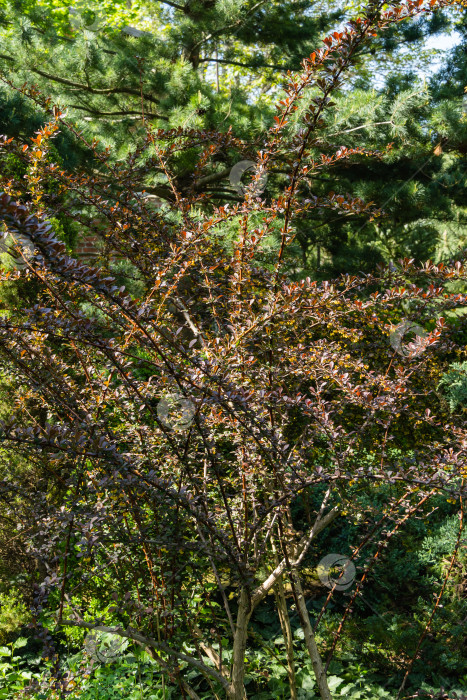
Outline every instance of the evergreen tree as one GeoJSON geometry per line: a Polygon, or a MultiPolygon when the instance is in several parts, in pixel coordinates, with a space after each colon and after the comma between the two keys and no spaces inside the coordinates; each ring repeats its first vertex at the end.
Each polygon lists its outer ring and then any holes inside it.
{"type": "MultiPolygon", "coordinates": [[[[435,30],[446,29],[447,20],[464,37],[463,42],[444,55],[442,68],[428,81],[415,70],[418,62],[401,67],[396,51],[393,55],[393,69],[378,88],[365,70],[360,70],[353,83],[348,85],[338,100],[328,130],[330,143],[338,133],[347,144],[381,151],[380,160],[350,161],[337,165],[331,176],[313,182],[313,193],[318,194],[332,190],[343,193],[348,192],[380,207],[383,215],[371,221],[363,218],[335,216],[330,212],[319,220],[306,219],[302,224],[299,240],[302,265],[322,278],[340,272],[374,269],[375,264],[407,257],[421,261],[429,259],[446,260],[458,254],[467,244],[467,211],[465,206],[467,123],[463,101],[464,87],[467,83],[465,56],[465,16],[453,13],[446,15],[435,14],[430,21],[419,22],[417,30],[422,32],[418,43],[423,47],[422,39],[435,30]],[[393,147],[388,151],[386,146],[390,141],[393,147]]],[[[327,144],[324,139],[320,148],[326,152],[327,144]]]]}
{"type": "MultiPolygon", "coordinates": [[[[46,2],[9,2],[3,17],[3,45],[1,66],[17,84],[33,80],[46,93],[68,108],[70,116],[84,128],[120,149],[120,155],[133,146],[140,132],[142,111],[151,124],[165,128],[227,129],[233,126],[237,137],[251,140],[268,125],[272,118],[274,99],[267,95],[281,80],[282,72],[300,69],[300,61],[316,48],[325,32],[344,16],[337,8],[329,11],[321,6],[316,9],[310,0],[262,3],[255,0],[235,0],[231,2],[202,1],[143,3],[137,8],[123,2],[86,3],[75,2],[70,12],[53,1],[46,2]]],[[[12,131],[7,109],[3,111],[2,130],[12,131]]]]}
{"type": "MultiPolygon", "coordinates": [[[[229,180],[233,164],[245,158],[254,160],[267,128],[273,123],[275,101],[283,94],[283,71],[299,71],[301,60],[320,45],[325,32],[360,9],[353,3],[317,3],[310,0],[260,3],[250,0],[152,3],[108,2],[94,4],[75,2],[70,10],[54,0],[7,1],[2,17],[0,66],[6,79],[0,94],[0,132],[24,137],[44,122],[47,113],[38,97],[35,102],[11,87],[33,82],[67,111],[67,118],[91,140],[95,137],[119,159],[144,144],[144,120],[155,128],[230,132],[223,147],[208,155],[203,173],[193,172],[201,144],[194,142],[192,151],[174,154],[169,164],[181,192],[194,188],[218,201],[241,202],[242,196],[229,180]]],[[[457,25],[462,33],[462,19],[444,8],[428,16],[397,23],[354,54],[353,69],[326,118],[327,128],[311,153],[319,159],[339,137],[348,145],[383,152],[378,162],[357,155],[311,183],[310,196],[326,196],[332,191],[375,202],[385,213],[370,223],[366,215],[337,216],[330,210],[316,219],[310,213],[298,224],[297,245],[289,251],[290,268],[324,277],[343,271],[372,269],[376,263],[405,256],[419,259],[448,257],[464,244],[465,214],[462,201],[465,173],[462,157],[467,125],[461,118],[465,69],[462,44],[428,87],[417,72],[428,58],[424,39],[457,25]]],[[[55,142],[58,163],[69,169],[84,164],[91,170],[102,168],[70,130],[65,129],[55,142]]],[[[143,147],[138,154],[141,188],[165,200],[173,196],[165,175],[143,147]]],[[[265,198],[278,193],[284,176],[283,165],[277,161],[269,175],[265,198]]]]}

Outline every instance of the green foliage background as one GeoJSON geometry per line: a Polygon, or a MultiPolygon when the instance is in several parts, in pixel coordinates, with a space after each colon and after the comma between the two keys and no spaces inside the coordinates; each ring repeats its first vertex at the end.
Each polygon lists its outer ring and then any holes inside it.
{"type": "MultiPolygon", "coordinates": [[[[56,0],[3,1],[0,6],[1,68],[3,77],[17,85],[33,81],[64,108],[89,139],[95,137],[119,159],[140,139],[141,88],[147,121],[162,128],[232,129],[245,146],[218,154],[211,168],[216,173],[251,155],[273,118],[275,101],[282,96],[284,70],[298,70],[301,59],[315,49],[326,32],[357,11],[357,3],[271,2],[264,4],[251,1],[187,2],[183,12],[169,3],[107,1],[91,7],[85,21],[103,20],[100,32],[71,26],[69,10],[56,0]],[[127,25],[148,33],[137,38],[121,31],[127,25]],[[123,88],[112,94],[108,87],[123,88]]],[[[402,257],[438,261],[456,258],[467,245],[466,169],[467,121],[461,105],[467,80],[467,24],[465,14],[445,12],[415,24],[399,26],[376,41],[371,53],[362,52],[348,81],[343,85],[315,151],[329,153],[340,139],[347,146],[381,151],[380,159],[355,159],[312,183],[314,195],[345,192],[381,207],[385,216],[370,223],[365,217],[341,218],[330,213],[301,221],[296,246],[287,254],[291,277],[325,279],[346,272],[368,271],[402,257]],[[423,45],[428,37],[455,29],[460,35],[459,45],[444,54],[437,74],[421,77],[418,70],[431,56],[423,45]]],[[[395,698],[401,671],[423,630],[456,539],[458,523],[455,505],[439,499],[433,512],[413,522],[393,541],[357,603],[331,668],[330,687],[338,698],[395,698]]],[[[28,684],[32,698],[55,698],[36,685],[50,674],[51,660],[42,660],[27,627],[31,588],[40,576],[19,544],[12,548],[14,523],[2,523],[0,548],[0,698],[23,697],[28,684]]],[[[82,632],[56,635],[63,667],[72,679],[69,698],[178,698],[178,689],[162,678],[148,655],[133,647],[107,665],[92,662],[83,646],[82,632]]],[[[411,691],[442,688],[467,693],[467,550],[464,544],[444,600],[411,678],[411,691]]],[[[288,699],[284,643],[272,600],[266,600],[252,622],[255,647],[248,659],[248,690],[251,700],[288,699]]],[[[330,550],[349,555],[359,522],[349,517],[339,519],[311,553],[307,563],[310,610],[317,615],[327,594],[316,577],[316,562],[330,550]]],[[[26,140],[46,119],[41,109],[4,82],[0,87],[0,132],[26,140]]],[[[440,400],[450,412],[467,410],[467,361],[454,356],[434,371],[440,400]]],[[[89,152],[67,131],[55,139],[56,159],[66,170],[89,166],[89,152]]],[[[297,624],[296,653],[302,665],[298,675],[299,699],[317,699],[311,668],[303,652],[297,624]]],[[[36,298],[34,286],[19,282],[0,289],[2,314],[15,304],[36,298]]],[[[319,643],[326,650],[338,625],[346,598],[328,605],[319,643]]],[[[51,220],[58,235],[73,252],[82,231],[57,218],[51,220]]],[[[118,279],[138,297],[142,284],[124,262],[113,267],[118,279]]],[[[360,511],[384,503],[385,492],[354,490],[360,511]]],[[[19,478],[34,479],[34,469],[26,462],[11,463],[11,455],[1,454],[0,469],[15,469],[19,478]]],[[[180,186],[191,184],[191,163],[182,159],[174,165],[180,186]]],[[[218,200],[234,195],[226,176],[208,191],[218,200]]],[[[186,673],[202,700],[212,698],[201,674],[186,673]]],[[[21,165],[13,159],[3,161],[4,177],[22,177],[21,165]]],[[[282,181],[280,170],[269,175],[265,197],[273,197],[282,181]]],[[[150,172],[147,181],[164,200],[163,178],[150,172]]],[[[306,497],[293,514],[298,528],[307,521],[306,497]]],[[[235,226],[217,232],[226,246],[231,245],[235,226]]],[[[2,385],[2,413],[8,410],[10,387],[2,385]]],[[[91,587],[94,611],[101,612],[100,591],[91,587]]],[[[274,238],[265,245],[266,264],[268,250],[278,246],[274,238]]]]}

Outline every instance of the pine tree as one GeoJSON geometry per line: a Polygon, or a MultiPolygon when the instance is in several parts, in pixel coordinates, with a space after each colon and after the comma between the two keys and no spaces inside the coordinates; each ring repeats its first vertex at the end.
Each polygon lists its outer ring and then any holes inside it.
{"type": "MultiPolygon", "coordinates": [[[[17,84],[32,80],[47,94],[60,101],[82,128],[97,135],[122,154],[136,142],[140,130],[142,113],[154,125],[165,128],[227,129],[233,126],[237,137],[252,140],[271,121],[274,98],[267,95],[281,80],[282,72],[300,69],[300,61],[317,46],[325,32],[344,16],[337,8],[329,12],[321,7],[315,10],[310,0],[267,3],[267,7],[254,0],[224,2],[189,0],[185,3],[169,2],[154,4],[146,2],[135,8],[124,2],[85,3],[76,1],[70,11],[54,2],[10,2],[3,18],[3,45],[1,66],[17,84]]],[[[2,130],[11,131],[10,117],[6,108],[3,112],[2,130]]],[[[29,116],[25,106],[23,119],[29,116]]]]}
{"type": "MultiPolygon", "coordinates": [[[[297,253],[311,273],[325,278],[334,273],[373,269],[377,263],[388,262],[407,257],[422,261],[431,258],[438,261],[454,258],[467,245],[467,210],[465,206],[467,123],[463,98],[464,88],[467,83],[464,41],[444,56],[442,68],[428,81],[416,72],[417,62],[401,65],[395,52],[392,69],[378,88],[362,69],[352,83],[346,86],[336,104],[333,121],[328,124],[329,139],[335,139],[339,133],[348,145],[359,146],[382,151],[380,159],[360,162],[350,161],[335,169],[331,176],[313,182],[313,193],[318,194],[330,191],[348,192],[380,207],[383,215],[369,222],[367,218],[337,217],[330,212],[319,220],[308,219],[302,223],[297,253]],[[389,151],[386,146],[390,141],[393,145],[389,151]]],[[[449,15],[434,14],[430,22],[418,23],[421,40],[434,31],[445,30],[447,20],[465,37],[465,18],[453,12],[449,15]]],[[[320,147],[326,152],[327,144],[324,140],[320,147]]]]}
{"type": "MultiPolygon", "coordinates": [[[[149,3],[107,2],[91,5],[78,0],[70,10],[54,0],[8,2],[2,16],[0,67],[6,81],[0,91],[0,132],[25,138],[47,118],[40,100],[32,101],[13,88],[31,81],[67,111],[68,119],[91,140],[95,137],[119,159],[142,144],[145,132],[143,120],[155,128],[230,132],[223,147],[208,156],[203,173],[193,172],[202,143],[173,156],[169,165],[182,192],[194,187],[218,202],[241,202],[242,197],[230,180],[232,166],[241,159],[255,160],[265,132],[274,120],[274,104],[283,93],[283,71],[299,71],[301,60],[319,46],[326,31],[357,10],[340,2],[321,4],[306,0],[262,4],[251,0],[149,3]]],[[[436,79],[428,87],[415,72],[428,58],[423,39],[450,28],[458,18],[446,9],[414,20],[400,22],[357,51],[352,72],[341,89],[321,140],[314,145],[313,154],[318,159],[338,137],[350,145],[383,152],[378,163],[356,156],[311,183],[310,195],[325,196],[332,191],[375,202],[385,214],[372,222],[363,216],[336,217],[331,211],[317,219],[309,215],[298,223],[297,246],[289,252],[290,268],[316,276],[328,276],[342,271],[371,270],[377,263],[405,256],[421,259],[447,257],[463,244],[466,214],[461,201],[466,172],[461,157],[467,126],[462,120],[463,47],[459,47],[436,79]],[[374,75],[384,78],[383,83],[375,86],[374,75]],[[393,141],[392,150],[386,151],[387,142],[393,141]]],[[[80,164],[96,170],[102,166],[72,133],[64,129],[56,141],[58,163],[69,170],[80,164]]],[[[173,196],[164,173],[151,161],[149,152],[138,153],[142,188],[163,200],[173,196]]],[[[273,197],[280,189],[284,175],[279,161],[269,175],[265,197],[273,197]]]]}

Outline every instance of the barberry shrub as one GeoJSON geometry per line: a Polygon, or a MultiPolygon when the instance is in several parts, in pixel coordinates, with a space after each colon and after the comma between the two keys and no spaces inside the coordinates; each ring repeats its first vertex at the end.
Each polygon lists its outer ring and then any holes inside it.
{"type": "Polygon", "coordinates": [[[322,531],[341,517],[359,517],[361,538],[349,554],[358,566],[359,582],[328,652],[334,652],[353,601],[393,535],[442,491],[459,506],[460,524],[453,566],[463,525],[467,436],[460,417],[445,412],[434,393],[447,358],[456,352],[455,338],[443,314],[466,303],[465,295],[446,292],[447,282],[466,279],[463,264],[414,266],[410,259],[367,276],[347,276],[320,284],[309,279],[292,281],[288,273],[296,223],[312,209],[332,209],[341,216],[381,216],[370,204],[332,192],[325,199],[302,195],[316,174],[341,160],[378,156],[339,145],[334,152],[317,156],[319,132],[358,49],[389,24],[446,4],[432,0],[401,5],[370,3],[365,16],[324,40],[324,47],[304,60],[301,74],[290,75],[283,102],[257,156],[256,177],[234,205],[216,206],[193,186],[180,193],[171,174],[175,161],[196,157],[194,179],[207,176],[217,149],[242,149],[234,134],[146,128],[145,140],[125,160],[114,163],[98,143],[86,143],[96,161],[95,173],[67,172],[54,163],[51,145],[60,128],[85,141],[61,111],[31,86],[18,89],[51,113],[50,121],[27,143],[4,137],[0,155],[22,164],[23,177],[3,177],[0,213],[14,265],[2,269],[2,286],[31,285],[27,303],[8,305],[0,319],[0,350],[4,387],[12,399],[0,425],[3,463],[13,454],[31,466],[20,478],[5,466],[2,484],[6,514],[15,520],[30,557],[40,563],[34,602],[35,623],[109,632],[143,646],[184,697],[198,698],[188,672],[202,672],[215,697],[246,699],[250,617],[269,593],[273,593],[285,640],[291,698],[297,698],[297,665],[284,584],[293,595],[320,697],[331,699],[326,672],[304,596],[301,569],[322,531]],[[100,240],[102,257],[93,265],[69,257],[50,220],[71,221],[100,240]],[[173,198],[162,206],[152,206],[143,189],[152,165],[172,185],[173,198]],[[355,490],[362,487],[375,491],[375,509],[359,513],[355,490]],[[297,504],[308,504],[308,529],[299,531],[292,511],[297,504]],[[258,194],[258,183],[267,171],[280,195],[258,194]],[[402,337],[415,321],[426,330],[411,341],[402,337]],[[361,558],[368,543],[376,544],[371,557],[361,558]],[[124,270],[125,286],[117,281],[116,268],[124,270]]]}

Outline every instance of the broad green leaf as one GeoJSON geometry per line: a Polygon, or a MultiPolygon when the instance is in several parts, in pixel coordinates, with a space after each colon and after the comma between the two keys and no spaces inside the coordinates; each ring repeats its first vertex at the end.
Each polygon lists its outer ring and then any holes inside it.
{"type": "Polygon", "coordinates": [[[339,685],[341,685],[344,681],[345,680],[336,676],[330,676],[328,679],[328,685],[331,692],[331,693],[337,689],[339,685]]]}
{"type": "Polygon", "coordinates": [[[303,680],[301,685],[302,689],[307,690],[311,690],[315,687],[316,683],[315,679],[310,676],[305,676],[303,680]]]}
{"type": "Polygon", "coordinates": [[[13,643],[14,649],[21,648],[27,645],[29,639],[20,637],[13,643]]]}

